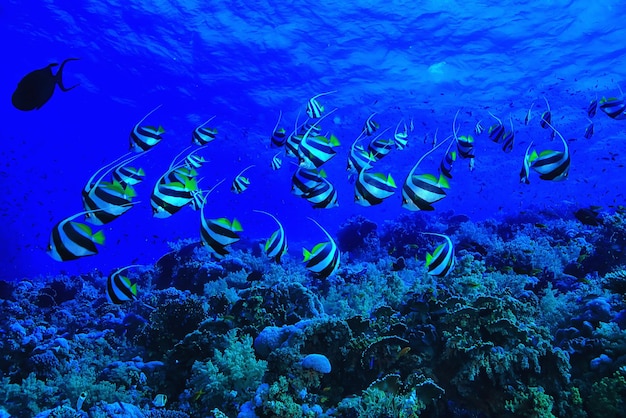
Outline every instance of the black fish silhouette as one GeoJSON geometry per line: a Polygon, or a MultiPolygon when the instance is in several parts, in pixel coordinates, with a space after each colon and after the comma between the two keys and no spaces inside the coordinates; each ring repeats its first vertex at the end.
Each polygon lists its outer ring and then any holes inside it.
{"type": "Polygon", "coordinates": [[[61,90],[65,92],[70,90],[79,85],[77,84],[68,88],[63,85],[62,78],[62,72],[65,64],[69,61],[79,60],[76,58],[68,58],[62,62],[56,75],[52,74],[52,68],[58,65],[58,63],[50,64],[44,68],[33,71],[29,73],[21,79],[15,91],[12,96],[12,103],[17,109],[25,111],[41,108],[52,96],[56,85],[58,84],[61,90]]]}

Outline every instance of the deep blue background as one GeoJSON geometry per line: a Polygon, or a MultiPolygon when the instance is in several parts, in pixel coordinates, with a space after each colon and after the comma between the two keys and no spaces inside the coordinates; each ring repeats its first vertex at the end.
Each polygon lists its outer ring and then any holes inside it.
{"type": "MultiPolygon", "coordinates": [[[[624,203],[624,122],[610,120],[603,114],[596,115],[594,138],[583,140],[588,102],[595,97],[619,95],[618,84],[624,80],[624,4],[607,0],[592,6],[585,1],[477,2],[438,1],[414,2],[404,1],[316,2],[218,1],[206,7],[205,2],[8,1],[0,5],[0,32],[4,62],[0,86],[0,154],[1,278],[35,278],[41,274],[78,273],[98,269],[104,272],[132,263],[152,263],[170,249],[167,243],[183,238],[199,239],[199,214],[187,208],[169,219],[152,219],[149,199],[152,186],[178,152],[189,144],[192,129],[213,115],[220,134],[203,154],[210,162],[201,170],[202,186],[208,188],[224,177],[228,181],[213,193],[205,213],[210,217],[238,217],[249,239],[265,238],[276,228],[271,219],[251,211],[258,208],[275,214],[286,227],[292,256],[300,258],[301,248],[325,239],[306,217],[313,216],[333,234],[349,216],[360,213],[380,223],[401,215],[400,192],[378,207],[364,208],[353,204],[353,190],[346,177],[345,166],[349,146],[372,111],[383,128],[411,118],[416,122],[408,150],[391,152],[375,169],[393,175],[399,187],[416,160],[430,148],[432,134],[438,127],[440,139],[450,134],[453,115],[460,108],[461,135],[470,133],[479,118],[487,128],[491,121],[488,109],[506,121],[512,113],[517,131],[515,150],[507,155],[484,134],[476,139],[476,170],[469,173],[466,160],[457,162],[448,197],[437,205],[437,211],[450,210],[480,219],[548,208],[569,217],[574,209],[591,204],[606,206],[624,203]],[[67,263],[56,263],[45,252],[51,229],[59,220],[82,210],[80,191],[95,170],[127,151],[130,128],[159,103],[164,105],[147,122],[163,125],[167,131],[161,144],[139,161],[149,176],[137,189],[142,203],[104,228],[107,241],[99,255],[67,263]],[[273,173],[268,165],[275,150],[269,148],[269,137],[280,109],[289,128],[310,97],[328,89],[339,91],[323,100],[328,110],[337,107],[336,117],[322,125],[340,138],[339,155],[324,167],[339,192],[340,208],[314,211],[307,202],[290,194],[290,177],[295,167],[285,158],[282,170],[273,173]],[[533,173],[530,186],[518,183],[521,160],[531,138],[539,150],[562,146],[538,125],[544,94],[550,102],[555,126],[571,141],[572,165],[569,179],[560,183],[543,182],[533,173]],[[30,71],[71,56],[82,60],[66,64],[65,84],[82,83],[68,94],[57,90],[51,100],[39,111],[21,112],[11,106],[10,97],[19,80],[30,71]],[[257,166],[248,172],[252,185],[243,195],[234,195],[229,190],[234,175],[249,164],[257,166]],[[524,113],[533,101],[536,107],[530,127],[523,126],[524,113]]],[[[421,172],[435,172],[443,150],[424,162],[421,172]]]]}

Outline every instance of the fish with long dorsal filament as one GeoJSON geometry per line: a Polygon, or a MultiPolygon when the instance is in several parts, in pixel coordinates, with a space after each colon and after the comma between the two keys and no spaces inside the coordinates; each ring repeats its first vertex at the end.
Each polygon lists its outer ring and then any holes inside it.
{"type": "Polygon", "coordinates": [[[265,242],[263,248],[266,255],[277,263],[280,263],[282,256],[286,253],[287,249],[287,242],[284,229],[282,225],[278,219],[273,215],[267,212],[260,210],[254,210],[255,212],[264,214],[272,218],[278,225],[278,229],[274,231],[270,237],[265,242]]]}
{"type": "Polygon", "coordinates": [[[314,246],[310,252],[305,248],[303,248],[303,260],[306,264],[306,268],[320,278],[325,278],[335,273],[339,266],[340,262],[340,252],[332,236],[316,221],[312,218],[308,218],[313,222],[322,230],[328,239],[328,241],[322,242],[314,246]]]}

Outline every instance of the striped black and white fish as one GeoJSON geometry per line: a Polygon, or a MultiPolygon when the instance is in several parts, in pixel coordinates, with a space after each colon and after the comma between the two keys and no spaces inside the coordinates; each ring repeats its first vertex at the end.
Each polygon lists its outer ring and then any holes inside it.
{"type": "Polygon", "coordinates": [[[250,183],[250,179],[243,175],[245,171],[251,168],[255,167],[255,165],[250,165],[239,172],[239,174],[233,179],[231,187],[231,191],[236,194],[239,194],[245,191],[249,187],[250,183]]]}
{"type": "Polygon", "coordinates": [[[320,105],[317,99],[320,97],[331,94],[337,91],[330,91],[318,94],[309,99],[306,106],[306,113],[308,117],[312,119],[316,119],[320,118],[323,114],[324,110],[324,106],[320,105]]]}
{"type": "Polygon", "coordinates": [[[446,196],[445,188],[449,188],[448,181],[444,175],[440,173],[439,178],[429,174],[416,175],[415,172],[419,165],[426,157],[448,141],[449,138],[446,139],[424,154],[411,169],[402,187],[402,207],[412,211],[426,210],[429,211],[434,210],[432,204],[442,199],[446,196]]]}
{"type": "Polygon", "coordinates": [[[532,109],[534,105],[534,102],[532,102],[531,105],[527,111],[524,121],[525,125],[528,126],[532,118],[532,109]]]}
{"type": "Polygon", "coordinates": [[[358,141],[364,134],[360,134],[351,145],[347,163],[347,169],[349,173],[349,179],[351,183],[359,173],[364,170],[370,169],[375,159],[371,152],[366,151],[362,145],[357,145],[358,141]]]}
{"type": "Polygon", "coordinates": [[[132,282],[127,276],[122,275],[122,272],[128,269],[142,266],[136,265],[130,265],[113,271],[107,278],[106,293],[107,300],[111,303],[118,305],[128,301],[137,300],[137,284],[132,282]]]}
{"type": "Polygon", "coordinates": [[[561,139],[564,147],[564,151],[546,150],[539,153],[537,158],[532,161],[531,168],[540,174],[540,178],[544,180],[559,181],[566,179],[569,173],[571,159],[567,142],[564,138],[551,124],[547,122],[547,126],[553,129],[553,130],[561,139]]]}
{"type": "Polygon", "coordinates": [[[303,167],[311,169],[318,168],[326,162],[336,155],[335,147],[340,145],[338,139],[332,134],[329,139],[318,133],[314,135],[314,130],[319,127],[320,122],[336,110],[329,112],[317,120],[313,124],[309,125],[303,136],[298,148],[299,165],[303,167]]]}
{"type": "Polygon", "coordinates": [[[241,225],[237,219],[230,220],[226,218],[206,219],[203,210],[201,212],[201,236],[203,244],[207,247],[213,256],[217,259],[221,259],[229,253],[228,247],[241,239],[239,233],[243,231],[241,225]]]}
{"type": "Polygon", "coordinates": [[[157,128],[152,126],[141,126],[144,120],[161,107],[161,104],[143,117],[132,129],[130,135],[130,149],[136,152],[143,152],[152,148],[162,140],[162,134],[165,132],[161,125],[157,128]]]}
{"type": "Polygon", "coordinates": [[[311,218],[308,218],[312,221],[322,230],[328,239],[328,241],[322,242],[314,246],[310,252],[305,247],[303,250],[304,263],[306,263],[306,268],[318,277],[325,278],[334,274],[338,268],[340,263],[340,252],[334,240],[331,236],[318,222],[311,218]]]}
{"type": "Polygon", "coordinates": [[[432,253],[427,253],[426,258],[426,266],[428,270],[428,274],[438,277],[445,277],[453,270],[455,263],[455,256],[453,244],[449,236],[442,234],[427,232],[421,232],[424,234],[445,238],[446,242],[441,244],[432,253]]]}
{"type": "Polygon", "coordinates": [[[626,101],[622,98],[613,97],[607,98],[603,98],[599,102],[598,106],[606,115],[613,119],[617,120],[621,120],[626,119],[626,101]]]}
{"type": "Polygon", "coordinates": [[[157,218],[166,218],[176,213],[185,206],[189,204],[193,201],[198,189],[197,181],[195,177],[197,174],[196,170],[185,165],[186,158],[202,148],[198,148],[180,159],[182,152],[177,155],[173,160],[168,169],[159,179],[153,188],[151,199],[151,204],[153,211],[153,216],[157,218]]]}
{"type": "Polygon", "coordinates": [[[192,143],[196,145],[203,146],[214,140],[218,134],[218,130],[215,128],[209,128],[204,126],[212,121],[216,117],[213,116],[193,130],[192,135],[192,143]]]}
{"type": "Polygon", "coordinates": [[[501,142],[505,133],[505,129],[503,124],[501,120],[490,112],[489,113],[495,120],[496,118],[496,123],[490,126],[488,132],[490,140],[497,143],[501,142]]]}
{"type": "Polygon", "coordinates": [[[286,142],[287,138],[286,131],[284,128],[279,127],[282,117],[282,111],[283,110],[279,111],[279,116],[277,121],[272,131],[270,138],[270,147],[274,148],[278,148],[284,146],[286,142]]]}
{"type": "Polygon", "coordinates": [[[162,183],[160,179],[154,187],[151,197],[151,204],[153,211],[153,216],[157,218],[166,218],[178,212],[185,206],[191,203],[194,198],[194,194],[197,190],[197,183],[196,179],[187,179],[184,183],[178,182],[168,182],[162,183]]]}
{"type": "Polygon", "coordinates": [[[264,214],[272,218],[278,225],[278,229],[272,233],[272,235],[265,242],[264,247],[264,251],[267,256],[272,259],[277,263],[280,263],[282,256],[286,253],[287,249],[287,242],[284,229],[282,225],[278,219],[273,215],[267,212],[260,210],[253,210],[256,212],[264,214]]]}
{"type": "Polygon", "coordinates": [[[319,170],[307,169],[299,166],[292,177],[292,193],[297,196],[304,196],[322,182],[324,177],[326,177],[324,170],[319,170]]]}
{"type": "Polygon", "coordinates": [[[362,206],[370,206],[377,205],[383,202],[383,200],[390,197],[394,194],[397,187],[394,180],[390,174],[387,176],[381,173],[370,173],[365,170],[361,170],[355,184],[355,202],[362,206]]]}
{"type": "Polygon", "coordinates": [[[374,112],[366,120],[362,129],[362,133],[367,136],[370,136],[378,130],[380,126],[377,122],[373,120],[373,118],[376,114],[376,112],[374,112]]]}
{"type": "Polygon", "coordinates": [[[482,121],[483,120],[478,120],[480,121],[477,121],[474,128],[474,133],[477,135],[481,135],[484,130],[484,128],[481,123],[482,121]]]}
{"type": "Polygon", "coordinates": [[[298,151],[304,135],[294,133],[288,136],[285,145],[285,152],[287,156],[294,157],[298,157],[298,151]]]}
{"type": "Polygon", "coordinates": [[[542,113],[540,122],[540,126],[545,129],[549,127],[552,121],[552,116],[551,112],[550,105],[546,97],[545,96],[543,97],[547,107],[547,110],[542,113]]]}
{"type": "Polygon", "coordinates": [[[502,149],[505,153],[509,153],[513,150],[515,137],[515,129],[514,131],[512,116],[510,115],[509,117],[511,130],[509,131],[505,131],[503,136],[502,137],[502,149]]]}
{"type": "Polygon", "coordinates": [[[131,185],[114,180],[110,182],[103,180],[106,176],[136,159],[140,154],[125,158],[130,154],[127,154],[98,169],[90,178],[82,191],[82,199],[85,210],[89,212],[86,217],[89,222],[95,225],[100,225],[108,223],[112,221],[126,212],[132,207],[132,199],[137,195],[134,189],[131,185]]]}
{"type": "Polygon", "coordinates": [[[456,142],[457,146],[458,155],[465,159],[469,159],[469,168],[472,172],[474,168],[475,152],[474,139],[472,135],[462,136],[458,136],[459,126],[458,130],[456,126],[456,121],[460,110],[457,111],[453,120],[452,126],[454,141],[456,142]]]}
{"type": "Polygon", "coordinates": [[[109,182],[102,181],[87,193],[83,192],[83,204],[86,210],[93,212],[85,216],[90,224],[99,225],[106,224],[114,220],[131,209],[134,204],[132,200],[136,195],[134,188],[128,185],[123,185],[117,181],[109,182]]]}
{"type": "Polygon", "coordinates": [[[333,184],[324,177],[320,177],[320,182],[301,196],[311,203],[312,203],[313,208],[322,209],[329,209],[338,206],[338,194],[333,184]]]}
{"type": "Polygon", "coordinates": [[[451,175],[454,162],[456,161],[457,154],[456,151],[451,151],[451,147],[455,142],[451,140],[445,153],[440,163],[439,168],[440,173],[449,179],[453,177],[451,175]]]}
{"type": "Polygon", "coordinates": [[[311,169],[318,168],[332,158],[338,153],[334,148],[340,145],[340,144],[336,136],[332,134],[329,139],[324,136],[319,136],[311,137],[307,134],[305,134],[298,149],[299,161],[300,166],[311,169]]]}
{"type": "Polygon", "coordinates": [[[145,175],[145,171],[141,168],[136,168],[125,165],[122,165],[113,170],[112,175],[113,180],[114,180],[125,186],[133,186],[139,183],[144,179],[145,175]]]}
{"type": "Polygon", "coordinates": [[[407,147],[408,143],[408,128],[406,124],[402,119],[397,125],[394,132],[394,145],[398,150],[402,150],[407,147]],[[403,125],[403,130],[399,132],[399,128],[402,123],[403,125]]]}
{"type": "Polygon", "coordinates": [[[274,170],[275,171],[280,169],[282,165],[282,160],[280,157],[280,152],[277,152],[272,158],[270,166],[271,166],[272,170],[274,170]]]}
{"type": "Polygon", "coordinates": [[[195,151],[187,155],[184,161],[186,167],[196,169],[202,167],[207,161],[203,156],[195,155],[195,151]]]}
{"type": "Polygon", "coordinates": [[[459,154],[462,158],[471,159],[475,158],[475,151],[474,138],[470,134],[466,136],[460,136],[456,137],[457,150],[459,154]]]}
{"type": "Polygon", "coordinates": [[[530,165],[538,156],[534,149],[530,154],[530,149],[532,148],[533,142],[531,142],[527,148],[524,157],[522,167],[520,173],[520,182],[526,184],[530,184],[530,178],[529,180],[530,172],[530,165]]]}
{"type": "Polygon", "coordinates": [[[52,230],[48,247],[47,252],[52,258],[58,261],[68,261],[97,254],[98,250],[96,244],[100,245],[104,244],[105,237],[102,231],[93,233],[90,227],[86,224],[74,221],[77,218],[91,213],[94,211],[84,211],[73,215],[61,221],[54,226],[52,230]]]}
{"type": "Polygon", "coordinates": [[[597,97],[591,101],[590,102],[586,110],[588,117],[589,118],[593,118],[596,114],[597,113],[598,101],[597,97]]]}
{"type": "Polygon", "coordinates": [[[393,148],[395,144],[395,140],[393,138],[383,139],[382,137],[390,128],[387,128],[369,142],[368,147],[368,152],[374,157],[375,161],[379,160],[390,153],[393,148]]]}
{"type": "Polygon", "coordinates": [[[589,125],[587,126],[585,130],[584,137],[585,139],[589,139],[593,136],[594,132],[594,124],[592,120],[591,119],[587,119],[589,120],[589,125]]]}

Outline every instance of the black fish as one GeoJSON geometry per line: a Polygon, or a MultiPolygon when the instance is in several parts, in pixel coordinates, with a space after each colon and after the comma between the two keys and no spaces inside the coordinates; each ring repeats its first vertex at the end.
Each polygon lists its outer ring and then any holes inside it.
{"type": "Polygon", "coordinates": [[[78,58],[68,58],[62,62],[55,76],[52,72],[52,68],[58,65],[57,63],[49,64],[47,67],[30,72],[20,80],[16,89],[12,96],[12,103],[17,109],[25,111],[41,108],[52,96],[57,83],[61,90],[65,92],[70,90],[79,85],[77,84],[68,88],[63,85],[62,78],[62,72],[66,62],[71,61],[78,60],[78,58]]]}
{"type": "Polygon", "coordinates": [[[598,226],[602,224],[602,219],[597,211],[590,208],[582,208],[575,211],[574,215],[582,224],[590,226],[598,226]]]}

